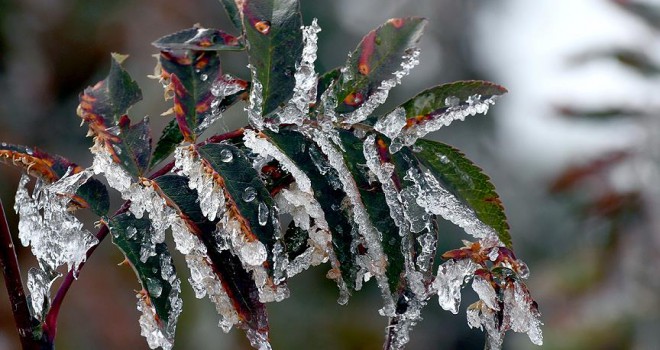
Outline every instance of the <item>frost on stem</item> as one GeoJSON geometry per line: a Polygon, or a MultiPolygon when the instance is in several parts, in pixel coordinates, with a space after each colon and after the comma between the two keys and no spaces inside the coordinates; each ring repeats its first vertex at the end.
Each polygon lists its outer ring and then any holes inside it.
{"type": "Polygon", "coordinates": [[[412,68],[419,64],[419,59],[420,50],[417,48],[410,48],[402,58],[401,68],[393,73],[392,72],[393,77],[389,79],[383,80],[377,88],[375,92],[371,94],[363,104],[354,111],[343,116],[343,123],[348,124],[354,124],[363,121],[372,114],[374,110],[385,102],[391,89],[401,83],[401,79],[409,74],[412,68]]]}
{"type": "Polygon", "coordinates": [[[416,139],[423,137],[429,133],[440,129],[441,127],[450,125],[453,121],[458,120],[463,121],[468,116],[473,116],[477,114],[486,114],[490,106],[495,104],[495,100],[499,97],[496,95],[485,98],[477,93],[468,97],[465,101],[461,101],[458,97],[450,96],[445,99],[445,104],[447,107],[432,113],[418,123],[414,123],[406,128],[399,129],[399,133],[393,131],[387,136],[393,139],[390,149],[391,152],[396,152],[404,146],[411,146],[418,140],[416,139]]]}
{"type": "Polygon", "coordinates": [[[315,101],[317,92],[317,75],[314,68],[314,63],[317,57],[317,35],[321,30],[317,23],[316,17],[310,26],[302,26],[303,40],[304,44],[300,61],[296,66],[296,70],[294,74],[295,80],[293,95],[280,115],[280,123],[302,125],[309,112],[309,105],[315,101]]]}
{"type": "Polygon", "coordinates": [[[26,187],[31,178],[26,174],[22,174],[16,194],[14,208],[19,216],[19,238],[24,246],[30,246],[32,251],[44,268],[55,269],[62,265],[67,264],[69,270],[76,270],[80,263],[85,262],[87,250],[99,242],[68,209],[70,200],[80,186],[86,182],[92,175],[90,171],[83,171],[70,176],[69,171],[62,178],[51,184],[45,184],[41,179],[37,179],[31,195],[26,187]]]}

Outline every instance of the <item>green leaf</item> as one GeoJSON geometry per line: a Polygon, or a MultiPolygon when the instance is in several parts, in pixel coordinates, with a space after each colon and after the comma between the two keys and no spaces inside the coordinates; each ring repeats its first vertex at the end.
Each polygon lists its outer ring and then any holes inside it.
{"type": "Polygon", "coordinates": [[[338,261],[341,275],[349,290],[355,290],[355,284],[358,268],[355,253],[351,246],[353,239],[352,232],[354,225],[344,203],[346,195],[341,188],[338,177],[325,158],[321,150],[312,142],[300,133],[287,128],[281,128],[277,133],[266,130],[262,131],[269,139],[276,146],[293,161],[296,166],[307,175],[310,180],[314,195],[322,209],[331,231],[333,248],[338,261]]]}
{"type": "Polygon", "coordinates": [[[86,88],[80,98],[80,113],[82,118],[90,124],[91,129],[105,132],[105,128],[118,122],[120,117],[127,113],[128,109],[133,105],[142,99],[142,93],[138,85],[122,67],[121,64],[126,57],[118,54],[113,54],[109,73],[107,77],[93,86],[86,88]]]}
{"type": "Polygon", "coordinates": [[[507,91],[504,87],[487,81],[458,81],[456,82],[441,85],[425,90],[400,106],[404,108],[408,121],[408,126],[417,123],[417,121],[422,121],[432,118],[436,115],[444,113],[450,105],[447,105],[448,99],[452,99],[463,104],[470,96],[477,95],[481,95],[482,99],[487,99],[494,96],[504,95],[507,91]]]}
{"type": "Polygon", "coordinates": [[[219,0],[227,12],[228,16],[232,23],[236,28],[242,28],[242,24],[240,11],[235,1],[236,0],[219,0]]]}
{"type": "Polygon", "coordinates": [[[512,243],[507,220],[501,200],[489,178],[461,152],[451,146],[438,142],[420,139],[415,145],[422,149],[416,155],[417,159],[430,170],[433,175],[449,190],[460,199],[466,203],[475,211],[477,218],[494,229],[503,243],[510,248],[512,243]]]}
{"type": "Polygon", "coordinates": [[[162,51],[167,50],[183,50],[206,51],[236,51],[244,49],[243,44],[234,36],[217,29],[196,27],[192,27],[160,38],[151,44],[162,51]]]}
{"type": "Polygon", "coordinates": [[[383,252],[387,257],[388,263],[386,273],[391,293],[397,295],[403,286],[405,269],[405,260],[402,252],[401,239],[398,228],[392,218],[381,184],[377,181],[370,181],[369,174],[363,149],[364,143],[349,130],[341,130],[339,134],[344,150],[343,154],[344,160],[357,186],[362,201],[373,225],[382,235],[381,244],[383,252]]]}
{"type": "Polygon", "coordinates": [[[336,94],[339,104],[335,110],[340,113],[351,112],[362,104],[376,89],[382,81],[393,78],[393,73],[401,69],[402,57],[417,45],[427,20],[420,18],[411,17],[391,19],[384,24],[368,33],[349,57],[336,87],[336,94]]]}
{"type": "Polygon", "coordinates": [[[297,257],[304,253],[308,246],[309,233],[307,231],[296,226],[294,222],[291,222],[284,236],[284,241],[289,261],[293,261],[297,257]]]}
{"type": "Polygon", "coordinates": [[[289,99],[292,95],[295,84],[294,72],[302,52],[302,17],[300,11],[299,0],[244,0],[242,9],[244,30],[248,44],[249,63],[256,69],[256,78],[263,88],[262,114],[267,115],[289,99]]]}
{"type": "Polygon", "coordinates": [[[119,132],[116,138],[110,141],[115,155],[120,161],[120,165],[131,174],[138,177],[146,174],[149,168],[149,162],[151,155],[151,138],[148,118],[144,118],[143,120],[136,124],[131,125],[128,117],[125,115],[120,118],[118,125],[119,127],[119,132]]]}
{"type": "Polygon", "coordinates": [[[110,203],[109,200],[109,195],[106,186],[98,180],[91,178],[84,184],[78,188],[76,195],[86,202],[90,210],[100,217],[107,215],[110,203]]]}
{"type": "Polygon", "coordinates": [[[259,207],[262,202],[269,209],[269,213],[273,212],[274,202],[259,175],[245,155],[237,147],[227,144],[210,143],[197,148],[199,155],[211,169],[219,175],[222,180],[229,205],[235,207],[241,219],[241,224],[248,239],[257,240],[264,244],[268,252],[269,272],[273,272],[273,250],[276,240],[276,226],[270,218],[262,225],[259,218],[259,207]],[[231,160],[227,162],[228,154],[231,154],[231,160]]]}
{"type": "Polygon", "coordinates": [[[138,219],[128,213],[118,215],[111,219],[108,225],[112,234],[113,242],[123,253],[130,264],[139,280],[146,295],[156,314],[156,320],[163,334],[169,341],[173,342],[175,328],[178,316],[181,310],[181,300],[178,295],[180,290],[180,283],[175,274],[171,256],[165,243],[156,244],[155,249],[156,255],[148,257],[145,261],[141,261],[141,252],[144,242],[150,242],[153,231],[149,220],[145,218],[138,219]],[[164,271],[163,267],[167,267],[169,271],[164,271]]]}
{"type": "Polygon", "coordinates": [[[242,322],[241,327],[255,330],[259,333],[267,334],[268,330],[267,314],[265,305],[259,301],[258,290],[249,272],[244,269],[239,259],[227,250],[218,251],[214,233],[216,225],[203,216],[197,200],[197,193],[188,187],[188,178],[176,175],[164,175],[155,180],[162,192],[172,201],[176,204],[179,215],[182,215],[200,231],[198,237],[206,247],[213,271],[219,278],[242,322]]]}

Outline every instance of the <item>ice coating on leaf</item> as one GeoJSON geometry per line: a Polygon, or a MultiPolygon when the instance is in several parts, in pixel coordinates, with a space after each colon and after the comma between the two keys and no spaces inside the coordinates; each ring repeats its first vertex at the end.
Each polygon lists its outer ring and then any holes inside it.
{"type": "Polygon", "coordinates": [[[174,153],[175,159],[175,168],[189,178],[189,187],[197,191],[199,198],[201,211],[203,215],[212,221],[221,216],[225,211],[225,197],[223,189],[217,183],[214,179],[212,174],[207,172],[204,167],[200,158],[192,145],[181,145],[176,148],[174,153]]]}
{"type": "Polygon", "coordinates": [[[426,120],[419,124],[414,124],[407,128],[403,129],[399,135],[393,141],[391,147],[391,152],[396,152],[403,146],[410,146],[414,144],[418,138],[423,137],[429,133],[440,129],[441,127],[450,125],[453,121],[458,120],[463,121],[468,116],[473,116],[477,114],[486,114],[491,106],[495,104],[495,100],[499,97],[495,95],[484,99],[480,94],[470,95],[463,103],[455,97],[446,101],[448,106],[446,110],[438,114],[432,114],[426,120]]]}
{"type": "MultiPolygon", "coordinates": [[[[211,113],[205,116],[205,119],[197,126],[196,131],[201,132],[206,129],[222,117],[222,111],[220,106],[224,98],[235,94],[242,90],[243,86],[235,79],[228,75],[226,75],[214,82],[211,89],[211,93],[215,97],[211,103],[211,113]]],[[[201,78],[205,77],[209,77],[203,74],[201,78]]]]}
{"type": "Polygon", "coordinates": [[[301,190],[309,194],[313,194],[309,177],[304,172],[298,168],[292,160],[288,157],[278,148],[266,139],[259,137],[253,130],[245,130],[243,139],[246,147],[250,148],[255,153],[264,157],[271,156],[281,164],[284,169],[292,175],[301,190]]]}
{"type": "Polygon", "coordinates": [[[290,214],[296,226],[308,232],[309,236],[308,247],[303,253],[296,257],[293,261],[289,261],[286,271],[287,276],[291,277],[303,271],[309,267],[318,265],[327,261],[332,252],[331,243],[332,238],[329,232],[329,228],[320,205],[313,196],[299,189],[294,182],[288,189],[284,189],[274,198],[276,202],[281,214],[290,214]]]}
{"type": "Polygon", "coordinates": [[[476,328],[484,330],[487,332],[487,349],[493,350],[497,350],[501,349],[503,342],[504,332],[499,330],[499,324],[498,315],[496,311],[490,308],[481,300],[469,306],[467,310],[467,321],[470,328],[476,328]]]}
{"type": "Polygon", "coordinates": [[[422,320],[421,311],[426,304],[426,301],[415,299],[406,300],[408,305],[405,314],[397,314],[395,318],[396,322],[390,322],[390,326],[388,327],[389,349],[396,350],[404,349],[406,344],[410,341],[410,331],[415,324],[422,320]]]}
{"type": "MultiPolygon", "coordinates": [[[[337,173],[342,187],[353,208],[353,220],[357,224],[358,232],[364,240],[365,245],[367,249],[367,254],[363,256],[358,256],[357,260],[360,265],[366,270],[368,274],[358,273],[358,277],[356,283],[356,288],[362,284],[361,278],[368,280],[370,275],[374,275],[381,290],[384,299],[385,305],[383,309],[386,314],[393,313],[395,308],[389,289],[385,275],[387,263],[387,257],[383,252],[381,244],[382,238],[382,234],[375,228],[371,222],[366,209],[361,199],[359,191],[350,171],[344,161],[342,154],[333,143],[332,140],[338,137],[332,133],[317,129],[305,130],[312,138],[326,156],[330,165],[337,173]]],[[[355,240],[356,244],[360,240],[355,240]]]]}
{"type": "Polygon", "coordinates": [[[310,26],[303,26],[302,29],[304,45],[300,62],[296,66],[296,70],[294,74],[295,80],[295,86],[293,91],[293,95],[280,115],[280,123],[302,125],[303,121],[307,118],[310,103],[315,102],[317,91],[317,75],[314,68],[314,63],[317,57],[317,33],[321,31],[315,18],[310,26]]]}
{"type": "Polygon", "coordinates": [[[249,101],[248,105],[245,110],[246,110],[248,116],[248,120],[251,125],[259,130],[263,129],[264,125],[264,120],[262,116],[263,92],[263,88],[257,77],[256,69],[251,65],[247,65],[251,72],[252,84],[249,96],[249,101]]]}
{"type": "Polygon", "coordinates": [[[470,276],[480,267],[469,259],[465,259],[458,261],[451,259],[439,266],[436,277],[432,285],[433,289],[437,291],[440,306],[445,310],[452,312],[457,315],[461,299],[461,288],[466,277],[470,276]]]}
{"type": "Polygon", "coordinates": [[[256,331],[258,330],[250,329],[246,333],[247,337],[251,344],[255,349],[262,350],[273,350],[269,342],[267,333],[256,331]]]}
{"type": "Polygon", "coordinates": [[[148,300],[148,298],[143,293],[139,293],[135,296],[138,297],[137,308],[142,314],[139,319],[139,322],[141,330],[141,335],[146,339],[148,344],[151,349],[155,349],[159,347],[165,350],[170,350],[173,346],[173,339],[169,339],[162,333],[157,320],[155,310],[148,300]]]}
{"type": "Polygon", "coordinates": [[[406,178],[414,182],[417,190],[417,203],[424,208],[430,214],[438,215],[460,227],[467,233],[476,238],[482,239],[486,245],[495,246],[503,246],[499,239],[495,230],[478,219],[474,211],[441,186],[434,176],[427,170],[423,175],[416,169],[410,168],[407,173],[406,178]]]}
{"type": "Polygon", "coordinates": [[[379,119],[374,126],[375,129],[380,132],[387,136],[388,138],[393,139],[397,137],[403,128],[406,124],[406,114],[405,109],[401,107],[398,107],[383,118],[379,119]]]}
{"type": "Polygon", "coordinates": [[[497,295],[495,290],[491,284],[487,280],[482,277],[477,275],[473,278],[472,285],[472,289],[476,292],[479,297],[489,308],[499,312],[499,305],[497,295]]]}
{"type": "Polygon", "coordinates": [[[392,179],[394,168],[393,164],[389,163],[381,164],[380,158],[375,143],[375,135],[369,135],[365,140],[363,146],[363,151],[367,164],[369,170],[375,175],[382,186],[382,190],[385,196],[386,201],[390,211],[390,215],[400,230],[402,237],[406,232],[405,227],[404,209],[398,198],[399,194],[392,179]]]}
{"type": "Polygon", "coordinates": [[[46,310],[44,307],[50,304],[50,288],[55,279],[60,275],[56,272],[52,271],[49,273],[39,268],[31,268],[28,272],[27,287],[30,293],[30,300],[34,316],[40,320],[42,319],[46,310]]]}
{"type": "Polygon", "coordinates": [[[385,102],[392,88],[401,83],[402,78],[409,74],[410,70],[419,64],[419,58],[420,50],[417,48],[410,48],[402,58],[401,68],[392,74],[394,76],[389,79],[383,80],[377,88],[375,92],[371,93],[364,103],[354,111],[343,116],[344,118],[343,123],[350,124],[354,124],[363,121],[372,114],[374,110],[385,102]]]}
{"type": "Polygon", "coordinates": [[[539,345],[543,345],[543,338],[541,329],[542,323],[540,320],[540,314],[536,308],[526,288],[521,282],[513,281],[505,286],[503,294],[504,310],[504,314],[503,327],[507,327],[516,332],[527,333],[529,338],[533,344],[539,345]]]}
{"type": "Polygon", "coordinates": [[[45,264],[53,270],[62,265],[67,264],[69,270],[76,269],[80,263],[85,261],[87,250],[98,243],[97,238],[84,228],[82,223],[67,209],[71,198],[80,186],[93,174],[89,171],[83,171],[73,175],[67,174],[57,181],[51,184],[45,184],[38,178],[31,196],[26,187],[31,178],[26,174],[22,174],[16,194],[14,208],[19,216],[19,238],[24,246],[30,246],[33,253],[41,263],[45,264]]]}

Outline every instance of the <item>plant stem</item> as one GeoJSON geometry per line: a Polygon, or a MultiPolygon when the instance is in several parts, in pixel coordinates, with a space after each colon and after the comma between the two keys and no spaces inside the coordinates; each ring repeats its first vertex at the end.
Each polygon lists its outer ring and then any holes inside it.
{"type": "Polygon", "coordinates": [[[41,348],[39,341],[34,339],[34,330],[38,324],[32,317],[30,313],[22,282],[19,266],[9,227],[6,218],[1,199],[0,202],[0,265],[2,269],[8,293],[15,322],[23,349],[37,349],[41,348]]]}

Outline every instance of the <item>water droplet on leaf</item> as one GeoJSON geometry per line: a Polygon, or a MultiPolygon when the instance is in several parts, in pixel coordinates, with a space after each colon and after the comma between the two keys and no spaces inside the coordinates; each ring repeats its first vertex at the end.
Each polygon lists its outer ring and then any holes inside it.
{"type": "Polygon", "coordinates": [[[254,200],[255,199],[257,194],[255,189],[252,187],[246,187],[242,195],[242,199],[246,202],[250,202],[254,200]]]}

